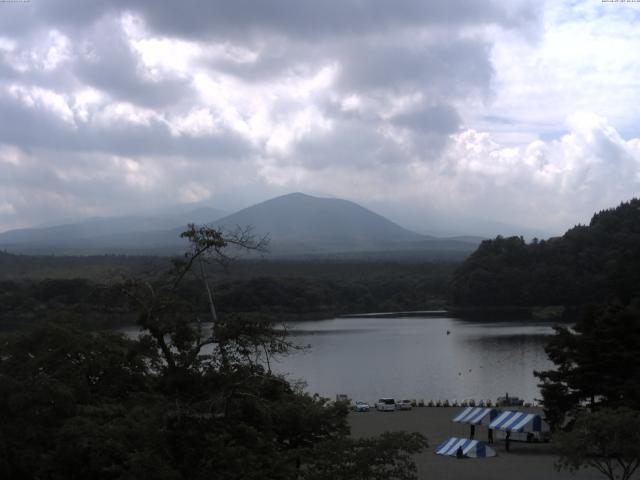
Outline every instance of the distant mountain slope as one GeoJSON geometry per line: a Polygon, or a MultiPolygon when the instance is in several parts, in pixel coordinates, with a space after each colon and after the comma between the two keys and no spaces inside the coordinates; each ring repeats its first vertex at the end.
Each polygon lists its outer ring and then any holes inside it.
{"type": "Polygon", "coordinates": [[[16,230],[0,234],[0,249],[19,253],[36,254],[51,253],[72,255],[112,253],[125,254],[175,254],[185,247],[185,241],[179,237],[187,223],[205,223],[229,231],[251,225],[256,236],[270,236],[269,254],[273,257],[313,257],[317,259],[350,256],[372,259],[380,258],[429,259],[462,259],[478,245],[478,239],[462,237],[455,239],[438,238],[410,231],[351,201],[331,198],[319,198],[296,192],[268,200],[216,220],[216,210],[202,209],[177,216],[135,216],[91,219],[77,223],[45,228],[16,230]]]}
{"type": "Polygon", "coordinates": [[[603,302],[614,296],[626,303],[633,298],[640,298],[640,199],[634,199],[611,209],[602,211],[594,215],[588,226],[577,226],[567,231],[563,236],[527,244],[521,237],[499,238],[482,242],[478,248],[456,271],[451,286],[452,300],[457,305],[482,306],[580,305],[603,302]]]}
{"type": "Polygon", "coordinates": [[[301,252],[347,251],[392,250],[406,247],[431,238],[405,229],[383,217],[355,203],[339,199],[314,197],[300,193],[293,193],[272,199],[244,209],[217,221],[215,225],[228,230],[240,226],[251,225],[256,235],[270,234],[272,250],[279,252],[288,251],[292,253],[301,252]]]}
{"type": "MultiPolygon", "coordinates": [[[[124,248],[144,247],[158,243],[156,239],[164,237],[164,233],[169,230],[179,229],[189,223],[201,223],[212,222],[224,215],[222,211],[206,207],[201,207],[184,213],[168,215],[137,215],[114,217],[96,217],[74,223],[49,227],[20,229],[0,233],[0,247],[13,251],[32,253],[41,251],[78,250],[107,250],[111,247],[124,248]]],[[[172,244],[178,244],[177,239],[172,244]]],[[[168,242],[160,241],[162,245],[168,242]]]]}

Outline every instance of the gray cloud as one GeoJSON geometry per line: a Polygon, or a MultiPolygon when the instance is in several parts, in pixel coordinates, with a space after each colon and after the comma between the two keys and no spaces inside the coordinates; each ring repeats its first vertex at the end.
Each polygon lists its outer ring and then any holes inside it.
{"type": "Polygon", "coordinates": [[[352,119],[343,119],[335,122],[333,129],[329,132],[317,134],[306,138],[297,143],[295,150],[285,158],[285,164],[289,162],[302,165],[313,170],[327,169],[338,166],[361,170],[375,169],[385,165],[399,165],[405,161],[405,156],[400,146],[379,134],[375,133],[380,124],[364,122],[352,119]]]}
{"type": "MultiPolygon", "coordinates": [[[[234,191],[273,191],[282,179],[269,176],[275,171],[296,168],[309,172],[350,171],[381,171],[389,182],[407,178],[409,165],[421,161],[434,162],[466,121],[462,107],[468,101],[484,102],[491,96],[494,71],[491,59],[492,38],[486,27],[520,31],[539,24],[540,14],[534,2],[523,0],[514,2],[463,0],[449,2],[417,0],[334,0],[323,2],[293,0],[253,1],[194,0],[185,2],[122,0],[99,2],[60,0],[1,7],[0,30],[13,44],[3,50],[0,43],[0,115],[10,121],[0,123],[0,145],[18,146],[28,160],[19,165],[0,161],[0,183],[12,198],[0,200],[16,207],[0,210],[0,229],[23,218],[36,221],[39,212],[71,214],[84,208],[126,208],[127,203],[162,203],[168,195],[177,200],[188,188],[229,196],[234,191]],[[161,42],[150,47],[165,66],[147,65],[122,22],[129,13],[140,20],[140,36],[172,42],[187,40],[198,52],[188,61],[163,50],[161,42]],[[69,40],[62,60],[49,66],[45,60],[53,31],[69,40]],[[78,95],[93,88],[99,100],[81,106],[78,95]],[[25,202],[12,184],[32,193],[33,203],[25,202]],[[172,61],[185,60],[185,69],[173,68],[172,61]],[[350,96],[358,103],[349,106],[350,96]]],[[[322,184],[308,187],[321,192],[322,184]]]]}
{"type": "Polygon", "coordinates": [[[419,133],[431,133],[444,135],[448,135],[454,133],[459,130],[461,123],[461,119],[457,111],[450,105],[440,104],[420,106],[419,108],[398,115],[392,118],[392,122],[396,125],[412,129],[419,133]]]}
{"type": "Polygon", "coordinates": [[[80,121],[73,125],[63,121],[56,115],[45,110],[28,107],[13,98],[0,97],[0,113],[12,121],[0,122],[0,142],[16,145],[22,148],[39,148],[62,152],[99,152],[125,156],[159,155],[164,156],[183,156],[194,160],[210,158],[241,159],[250,155],[253,147],[235,132],[228,130],[197,137],[185,135],[173,135],[166,124],[154,119],[150,120],[148,125],[121,124],[117,121],[106,124],[101,124],[94,121],[86,123],[80,121]]]}
{"type": "Polygon", "coordinates": [[[446,34],[434,41],[410,40],[406,43],[398,43],[380,38],[375,42],[343,47],[343,71],[339,82],[346,90],[364,88],[383,89],[402,92],[416,90],[445,97],[462,97],[480,92],[487,93],[493,70],[490,62],[488,45],[480,39],[462,39],[446,34]]]}
{"type": "Polygon", "coordinates": [[[175,4],[153,2],[128,2],[129,7],[142,13],[152,27],[161,32],[182,37],[211,38],[222,38],[242,43],[248,40],[258,41],[271,34],[305,40],[311,40],[338,35],[359,35],[369,32],[379,33],[396,28],[436,25],[498,24],[513,27],[518,27],[537,15],[531,4],[513,1],[510,7],[499,1],[479,2],[472,0],[447,1],[402,0],[391,3],[384,0],[373,0],[365,2],[357,0],[338,0],[319,2],[307,2],[296,0],[278,0],[267,2],[256,2],[249,0],[223,1],[194,0],[181,4],[180,15],[175,15],[175,4]]]}
{"type": "Polygon", "coordinates": [[[191,79],[169,74],[156,81],[144,78],[143,65],[138,55],[133,51],[123,36],[123,32],[119,31],[119,26],[110,21],[100,22],[90,33],[90,37],[83,44],[81,57],[74,63],[74,71],[79,81],[83,83],[97,88],[106,92],[115,99],[124,100],[147,107],[155,107],[160,108],[173,105],[189,99],[192,94],[190,85],[191,79]]]}
{"type": "Polygon", "coordinates": [[[335,0],[320,2],[292,0],[273,0],[269,2],[210,0],[187,0],[179,4],[166,0],[150,2],[142,0],[113,0],[109,2],[89,2],[82,0],[58,0],[46,2],[30,2],[26,5],[5,7],[0,24],[5,32],[15,34],[37,27],[53,25],[61,28],[79,25],[86,26],[102,16],[122,11],[131,11],[141,13],[152,27],[163,33],[183,37],[222,37],[226,39],[246,39],[272,33],[300,38],[323,36],[362,34],[371,31],[382,31],[398,27],[432,25],[451,25],[492,23],[510,27],[521,27],[538,14],[536,4],[517,0],[511,2],[463,0],[448,1],[398,0],[391,4],[384,0],[335,0]]]}

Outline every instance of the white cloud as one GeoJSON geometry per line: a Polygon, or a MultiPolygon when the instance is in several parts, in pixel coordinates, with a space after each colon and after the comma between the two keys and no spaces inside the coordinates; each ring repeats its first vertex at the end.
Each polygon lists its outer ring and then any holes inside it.
{"type": "Polygon", "coordinates": [[[114,156],[111,160],[115,168],[114,181],[118,176],[123,177],[127,185],[143,192],[152,190],[156,187],[163,172],[158,171],[158,167],[152,162],[145,162],[142,160],[114,156]]]}
{"type": "Polygon", "coordinates": [[[517,223],[525,219],[527,224],[540,228],[561,229],[586,219],[596,210],[613,206],[636,195],[640,188],[640,155],[637,138],[626,142],[605,119],[594,114],[581,112],[571,115],[567,120],[568,132],[559,139],[546,142],[538,141],[518,147],[499,145],[489,134],[468,130],[452,137],[452,141],[439,162],[434,165],[415,165],[415,172],[426,185],[427,190],[479,215],[490,208],[494,217],[517,223]]]}
{"type": "Polygon", "coordinates": [[[15,213],[15,207],[10,203],[6,201],[1,201],[0,199],[0,215],[5,214],[11,214],[15,213]]]}
{"type": "Polygon", "coordinates": [[[0,145],[0,162],[16,167],[20,166],[24,161],[24,156],[23,152],[19,149],[13,146],[9,145],[0,145]]]}
{"type": "Polygon", "coordinates": [[[69,105],[67,95],[60,94],[52,90],[38,87],[26,87],[14,84],[6,88],[6,92],[14,98],[30,109],[38,111],[46,111],[54,115],[68,125],[75,127],[75,120],[73,112],[69,105]]]}
{"type": "Polygon", "coordinates": [[[151,109],[139,107],[127,102],[115,102],[107,104],[102,110],[96,112],[95,119],[96,123],[106,126],[122,126],[122,124],[126,124],[144,126],[149,126],[154,121],[164,122],[163,117],[157,112],[151,109]]]}
{"type": "Polygon", "coordinates": [[[152,38],[142,38],[138,40],[130,39],[131,44],[140,57],[149,75],[152,79],[162,77],[164,73],[168,72],[177,73],[183,76],[189,76],[194,67],[194,61],[201,53],[201,47],[196,43],[167,38],[152,38]]]}
{"type": "Polygon", "coordinates": [[[63,67],[63,66],[73,60],[73,53],[72,44],[69,38],[63,33],[56,29],[51,29],[37,35],[29,42],[18,42],[9,38],[0,38],[0,51],[5,52],[5,61],[14,69],[20,72],[36,72],[49,73],[63,67]]]}
{"type": "Polygon", "coordinates": [[[47,43],[48,47],[45,52],[39,59],[37,55],[35,59],[41,66],[45,70],[49,71],[60,67],[72,58],[70,40],[65,35],[55,30],[49,32],[47,43]]]}
{"type": "Polygon", "coordinates": [[[73,94],[72,107],[76,115],[77,119],[83,122],[87,122],[90,118],[90,115],[93,115],[98,108],[105,103],[105,96],[98,90],[88,87],[90,88],[83,88],[73,94]]]}
{"type": "Polygon", "coordinates": [[[490,105],[481,104],[469,109],[469,125],[482,130],[490,130],[502,141],[518,144],[524,139],[560,137],[564,119],[574,111],[590,111],[607,118],[621,130],[632,135],[638,135],[636,112],[628,106],[640,104],[640,91],[637,87],[637,80],[640,76],[640,60],[636,46],[640,44],[640,31],[637,24],[637,5],[613,4],[590,1],[559,2],[548,0],[545,4],[543,32],[534,43],[512,31],[494,29],[495,41],[492,52],[492,59],[496,73],[493,86],[493,97],[490,105]]]}
{"type": "Polygon", "coordinates": [[[199,2],[200,13],[187,9],[178,17],[173,2],[131,3],[126,10],[89,3],[66,10],[34,5],[34,21],[0,19],[5,28],[0,39],[0,115],[11,120],[0,125],[0,183],[3,193],[0,227],[82,212],[117,213],[136,205],[214,200],[223,194],[242,205],[244,192],[302,190],[332,194],[363,202],[401,203],[406,211],[415,206],[549,228],[564,227],[637,194],[640,177],[640,132],[635,105],[640,104],[640,57],[636,54],[640,35],[631,7],[589,1],[560,2],[523,0],[503,2],[401,0],[397,2],[340,0],[319,3],[277,2],[247,10],[242,3],[199,2]]]}
{"type": "Polygon", "coordinates": [[[265,151],[267,155],[286,156],[292,154],[292,146],[302,140],[304,137],[312,134],[317,135],[321,133],[330,131],[333,127],[331,121],[323,116],[321,112],[315,107],[307,107],[288,116],[285,121],[276,124],[268,136],[265,146],[265,151]]]}
{"type": "Polygon", "coordinates": [[[183,116],[179,116],[172,118],[169,124],[170,129],[173,135],[179,136],[184,134],[196,137],[209,135],[221,131],[219,119],[215,118],[209,109],[205,108],[195,108],[183,116]]]}
{"type": "Polygon", "coordinates": [[[206,187],[198,183],[194,182],[191,182],[187,185],[186,185],[181,189],[179,199],[181,203],[195,203],[200,202],[209,198],[211,194],[210,190],[206,187]]]}

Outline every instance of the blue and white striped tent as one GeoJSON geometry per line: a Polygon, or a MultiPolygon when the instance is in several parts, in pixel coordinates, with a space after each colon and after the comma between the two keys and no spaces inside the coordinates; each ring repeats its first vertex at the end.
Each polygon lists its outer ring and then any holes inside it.
{"type": "Polygon", "coordinates": [[[498,415],[498,410],[493,408],[473,407],[467,407],[452,419],[453,422],[460,423],[464,423],[474,425],[483,425],[488,426],[493,419],[498,415]]]}
{"type": "Polygon", "coordinates": [[[514,432],[550,432],[550,427],[542,418],[539,414],[516,411],[505,411],[501,413],[490,423],[489,428],[498,430],[514,432]]]}
{"type": "Polygon", "coordinates": [[[463,455],[472,458],[483,458],[496,456],[496,452],[491,448],[481,441],[455,437],[452,437],[441,444],[436,448],[434,452],[439,455],[456,456],[458,448],[462,448],[463,455]]]}

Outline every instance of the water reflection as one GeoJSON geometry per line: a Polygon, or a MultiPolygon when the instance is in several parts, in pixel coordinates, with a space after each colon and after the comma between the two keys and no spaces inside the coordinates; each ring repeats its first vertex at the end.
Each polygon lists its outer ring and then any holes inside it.
{"type": "Polygon", "coordinates": [[[467,322],[447,317],[425,318],[416,317],[370,318],[344,318],[322,321],[288,324],[295,333],[294,341],[302,345],[311,345],[311,349],[282,358],[275,367],[293,379],[306,379],[310,391],[333,397],[337,393],[346,393],[353,397],[370,401],[381,396],[433,399],[493,399],[507,392],[530,401],[539,396],[533,371],[549,368],[550,364],[544,352],[544,346],[548,335],[552,333],[551,323],[528,324],[521,322],[467,322]]]}

